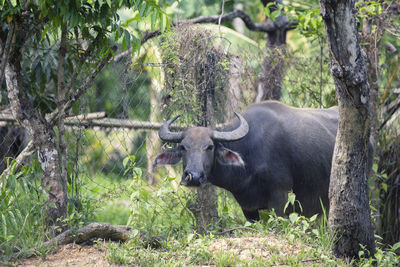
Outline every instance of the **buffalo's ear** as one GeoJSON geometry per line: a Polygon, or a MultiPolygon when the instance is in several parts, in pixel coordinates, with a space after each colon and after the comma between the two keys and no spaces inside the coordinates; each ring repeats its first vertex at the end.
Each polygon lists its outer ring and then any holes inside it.
{"type": "Polygon", "coordinates": [[[245,164],[242,158],[238,153],[226,148],[220,144],[218,144],[216,150],[216,158],[220,164],[229,165],[231,165],[243,167],[245,164]]]}
{"type": "Polygon", "coordinates": [[[161,165],[166,165],[170,164],[171,165],[175,164],[179,162],[182,156],[181,150],[180,147],[178,147],[166,151],[157,155],[153,163],[153,167],[157,167],[161,165]]]}

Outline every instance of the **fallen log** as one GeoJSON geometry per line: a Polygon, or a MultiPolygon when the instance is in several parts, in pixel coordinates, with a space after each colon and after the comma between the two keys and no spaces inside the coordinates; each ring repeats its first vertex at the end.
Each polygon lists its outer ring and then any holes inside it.
{"type": "Polygon", "coordinates": [[[149,236],[146,232],[142,231],[139,232],[130,226],[112,225],[107,223],[95,222],[87,225],[77,230],[73,229],[68,230],[58,235],[52,239],[43,243],[43,244],[37,247],[28,250],[28,254],[34,255],[37,250],[44,248],[48,248],[55,247],[72,243],[78,244],[87,242],[93,240],[98,239],[102,239],[122,242],[126,242],[132,239],[138,239],[142,241],[144,246],[154,248],[161,248],[161,242],[165,239],[160,236],[149,236]]]}

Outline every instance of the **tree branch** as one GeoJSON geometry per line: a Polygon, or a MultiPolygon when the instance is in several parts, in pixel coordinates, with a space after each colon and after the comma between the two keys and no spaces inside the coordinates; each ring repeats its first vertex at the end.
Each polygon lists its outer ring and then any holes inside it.
{"type": "MultiPolygon", "coordinates": [[[[289,21],[285,23],[276,23],[270,20],[260,23],[254,23],[250,17],[244,11],[240,10],[236,10],[221,16],[222,15],[208,16],[203,16],[192,19],[188,19],[182,20],[172,24],[173,28],[182,24],[198,24],[207,23],[218,24],[220,20],[220,22],[230,21],[236,18],[240,18],[245,24],[248,29],[252,31],[258,32],[262,32],[267,33],[275,30],[278,28],[283,28],[287,30],[291,29],[299,23],[289,21]]],[[[141,40],[142,45],[150,39],[161,35],[161,32],[157,30],[152,32],[147,32],[141,40]]],[[[121,53],[114,58],[114,62],[119,62],[123,57],[127,56],[132,53],[132,48],[129,49],[121,53]]]]}
{"type": "MultiPolygon", "coordinates": [[[[110,60],[112,55],[110,51],[104,58],[103,58],[97,66],[96,70],[89,76],[87,77],[85,81],[75,92],[71,91],[70,90],[71,97],[67,98],[69,99],[65,104],[64,108],[65,110],[69,110],[73,105],[86,90],[92,85],[95,78],[98,74],[110,60]]],[[[49,123],[53,125],[58,118],[59,114],[59,110],[57,107],[53,112],[47,115],[46,118],[49,122],[49,123]]]]}
{"type": "MultiPolygon", "coordinates": [[[[146,121],[138,121],[126,119],[104,118],[104,113],[100,112],[98,113],[90,113],[86,115],[79,115],[65,118],[64,124],[68,126],[89,127],[115,128],[120,128],[140,130],[159,130],[163,123],[154,122],[146,121]]],[[[8,123],[17,124],[17,122],[13,116],[8,115],[4,114],[0,114],[0,120],[8,123]]],[[[178,125],[171,125],[170,128],[172,130],[182,130],[185,128],[178,125]]],[[[220,125],[216,126],[220,128],[220,125]]]]}
{"type": "MultiPolygon", "coordinates": [[[[79,73],[81,72],[82,66],[86,61],[93,51],[95,47],[95,44],[99,41],[100,37],[100,34],[98,34],[93,41],[88,47],[82,56],[79,61],[79,66],[75,66],[74,71],[67,86],[66,85],[67,90],[72,90],[74,84],[79,73]]],[[[72,91],[68,91],[68,96],[66,96],[66,99],[70,99],[67,97],[69,96],[72,94],[72,91]]]]}
{"type": "MultiPolygon", "coordinates": [[[[16,172],[24,165],[28,163],[28,159],[33,155],[35,151],[34,146],[32,140],[28,143],[28,144],[21,152],[17,157],[15,160],[16,160],[16,164],[14,170],[16,172]]],[[[0,178],[6,177],[6,180],[9,175],[11,170],[11,165],[10,165],[1,173],[0,178]]],[[[2,185],[0,182],[0,190],[2,186],[2,185]]]]}
{"type": "Polygon", "coordinates": [[[25,39],[21,49],[21,55],[23,55],[28,44],[35,34],[37,34],[42,27],[48,22],[48,18],[47,16],[43,18],[42,19],[30,32],[29,30],[29,32],[25,39]]]}

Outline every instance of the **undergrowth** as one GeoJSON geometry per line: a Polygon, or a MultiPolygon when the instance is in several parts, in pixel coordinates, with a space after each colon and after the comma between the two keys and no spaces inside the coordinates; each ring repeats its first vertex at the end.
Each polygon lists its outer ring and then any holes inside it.
{"type": "MultiPolygon", "coordinates": [[[[202,234],[195,232],[196,227],[193,215],[188,208],[193,190],[178,186],[176,179],[165,174],[154,186],[148,185],[141,169],[136,166],[134,157],[130,157],[124,164],[129,179],[111,180],[106,177],[94,177],[83,179],[81,196],[86,202],[69,203],[69,211],[66,221],[71,227],[79,227],[92,221],[100,221],[116,224],[132,225],[134,229],[131,241],[126,243],[108,243],[108,262],[117,265],[159,266],[180,266],[203,265],[228,266],[267,266],[278,265],[301,266],[345,266],[349,265],[364,266],[399,266],[400,257],[395,253],[400,247],[400,242],[391,247],[378,246],[375,257],[369,257],[360,252],[360,261],[345,261],[335,258],[331,253],[333,239],[328,227],[325,215],[308,218],[294,212],[285,217],[279,217],[273,212],[261,212],[262,221],[255,223],[246,222],[239,206],[230,194],[222,190],[218,190],[219,229],[214,229],[202,234]],[[144,232],[151,236],[159,236],[160,243],[155,247],[144,242],[139,236],[144,232]]],[[[0,262],[10,264],[18,258],[25,255],[27,250],[39,245],[50,237],[46,229],[42,212],[46,199],[42,192],[39,177],[39,165],[35,162],[29,167],[25,167],[18,173],[12,172],[7,178],[1,177],[0,204],[0,262]]],[[[295,196],[291,194],[287,205],[289,211],[296,202],[295,196]]],[[[40,255],[45,255],[49,251],[36,251],[40,255]]]]}
{"type": "Polygon", "coordinates": [[[7,262],[13,258],[23,255],[27,250],[40,244],[48,237],[45,224],[45,218],[43,215],[43,209],[46,198],[42,192],[42,188],[40,184],[38,169],[38,164],[34,163],[29,166],[24,166],[21,171],[15,173],[15,162],[11,162],[11,170],[9,175],[0,177],[0,262],[7,262]]]}

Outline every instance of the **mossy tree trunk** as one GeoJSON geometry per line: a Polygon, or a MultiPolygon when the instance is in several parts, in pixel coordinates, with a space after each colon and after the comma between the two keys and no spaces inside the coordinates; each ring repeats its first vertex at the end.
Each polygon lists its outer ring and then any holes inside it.
{"type": "MultiPolygon", "coordinates": [[[[217,55],[211,50],[205,54],[207,60],[202,60],[198,66],[196,78],[198,103],[200,103],[202,113],[198,118],[198,126],[210,127],[215,128],[216,123],[215,114],[215,109],[216,105],[215,100],[215,84],[217,64],[217,55]]],[[[203,233],[218,222],[217,199],[216,187],[209,183],[201,186],[197,190],[197,196],[196,203],[193,205],[192,210],[196,218],[197,224],[197,231],[203,233]]]]}
{"type": "MultiPolygon", "coordinates": [[[[255,102],[271,99],[275,100],[279,100],[281,96],[281,88],[284,76],[285,64],[284,56],[286,52],[286,38],[287,32],[292,26],[287,17],[283,15],[276,18],[276,21],[272,21],[270,18],[266,17],[266,23],[269,23],[273,25],[273,30],[267,32],[267,40],[265,50],[266,55],[263,62],[262,67],[257,86],[257,95],[255,102]]],[[[261,0],[264,7],[271,3],[275,3],[269,6],[270,11],[272,12],[278,9],[277,4],[281,5],[284,3],[280,0],[261,0]]]]}
{"type": "Polygon", "coordinates": [[[333,158],[330,183],[329,196],[330,201],[329,224],[331,230],[336,236],[333,251],[336,256],[344,258],[353,258],[358,257],[358,253],[361,249],[360,244],[373,254],[375,250],[374,235],[374,229],[370,215],[367,180],[370,168],[369,160],[370,117],[370,91],[366,71],[365,54],[362,50],[357,39],[357,31],[354,1],[342,0],[333,1],[327,0],[320,0],[322,16],[324,20],[331,63],[331,69],[335,83],[339,106],[339,122],[333,158]]]}
{"type": "Polygon", "coordinates": [[[67,211],[67,196],[60,170],[59,156],[57,148],[56,135],[52,126],[46,120],[40,112],[32,105],[27,96],[23,83],[21,65],[22,58],[21,53],[25,38],[29,33],[25,31],[26,25],[19,24],[15,26],[17,30],[14,37],[8,61],[6,62],[5,73],[9,102],[14,117],[21,125],[27,129],[38,152],[38,158],[41,164],[42,169],[41,180],[43,190],[48,196],[45,213],[48,225],[57,225],[61,226],[61,220],[65,218],[67,211]]]}

